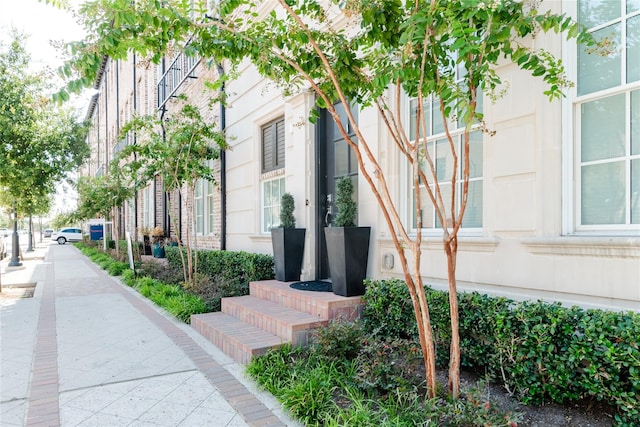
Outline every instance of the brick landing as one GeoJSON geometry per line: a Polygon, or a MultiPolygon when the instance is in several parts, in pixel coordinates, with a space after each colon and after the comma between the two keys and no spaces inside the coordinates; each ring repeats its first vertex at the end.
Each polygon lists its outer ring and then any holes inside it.
{"type": "Polygon", "coordinates": [[[344,297],[328,292],[303,291],[290,288],[289,283],[270,280],[250,283],[250,296],[223,298],[221,312],[193,315],[191,319],[192,327],[232,358],[240,363],[247,364],[251,359],[285,343],[291,343],[295,345],[307,345],[310,330],[326,325],[330,320],[354,320],[358,318],[363,306],[360,297],[344,297]]]}

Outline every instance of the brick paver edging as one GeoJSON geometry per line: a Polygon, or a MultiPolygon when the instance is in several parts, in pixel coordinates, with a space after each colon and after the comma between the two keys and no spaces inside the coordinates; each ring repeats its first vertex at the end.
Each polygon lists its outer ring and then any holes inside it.
{"type": "Polygon", "coordinates": [[[37,332],[27,404],[25,426],[30,427],[42,426],[51,427],[60,425],[57,350],[55,294],[55,280],[53,264],[47,266],[46,278],[44,282],[37,327],[37,332]]]}
{"type": "Polygon", "coordinates": [[[273,426],[277,427],[287,427],[281,420],[228,371],[218,363],[187,334],[162,315],[151,305],[129,291],[122,285],[115,282],[111,277],[92,262],[87,261],[97,273],[105,276],[106,280],[113,289],[121,295],[135,308],[149,319],[155,325],[165,333],[189,357],[196,367],[251,427],[273,426]]]}

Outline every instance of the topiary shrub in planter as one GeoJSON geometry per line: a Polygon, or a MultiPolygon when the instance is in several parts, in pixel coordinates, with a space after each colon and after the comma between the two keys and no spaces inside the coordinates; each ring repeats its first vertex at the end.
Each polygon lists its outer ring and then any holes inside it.
{"type": "Polygon", "coordinates": [[[357,204],[353,197],[354,187],[350,177],[343,177],[336,182],[336,202],[337,214],[330,227],[324,228],[325,232],[332,289],[335,294],[348,297],[362,295],[366,292],[364,281],[367,269],[370,233],[371,227],[356,227],[357,204]]]}
{"type": "Polygon", "coordinates": [[[306,229],[302,228],[295,228],[294,205],[294,198],[290,193],[284,193],[281,199],[280,220],[280,226],[271,229],[272,243],[275,267],[275,278],[280,281],[296,281],[300,279],[302,261],[303,263],[305,237],[306,229]]]}

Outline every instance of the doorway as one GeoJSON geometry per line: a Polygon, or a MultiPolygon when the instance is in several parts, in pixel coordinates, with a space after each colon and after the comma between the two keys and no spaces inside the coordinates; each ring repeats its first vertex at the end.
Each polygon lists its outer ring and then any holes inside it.
{"type": "MultiPolygon", "coordinates": [[[[328,279],[330,275],[324,229],[331,225],[336,212],[335,201],[336,180],[346,176],[350,177],[354,185],[354,195],[357,201],[358,189],[358,163],[352,149],[342,135],[329,112],[323,109],[320,113],[316,129],[316,157],[317,161],[316,186],[317,201],[316,226],[316,276],[316,280],[328,279]]],[[[348,120],[345,108],[341,102],[334,105],[342,123],[346,123],[347,134],[355,141],[355,133],[351,124],[348,120]]],[[[358,112],[356,104],[350,106],[357,124],[358,112]]]]}

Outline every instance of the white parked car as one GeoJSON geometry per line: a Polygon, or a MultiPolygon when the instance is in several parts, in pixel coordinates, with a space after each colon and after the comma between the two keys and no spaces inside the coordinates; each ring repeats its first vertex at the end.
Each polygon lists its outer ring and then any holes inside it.
{"type": "Polygon", "coordinates": [[[82,230],[78,228],[64,228],[60,230],[52,233],[51,238],[52,241],[56,241],[61,245],[66,243],[67,241],[72,242],[82,241],[83,236],[82,234],[82,230]]]}

